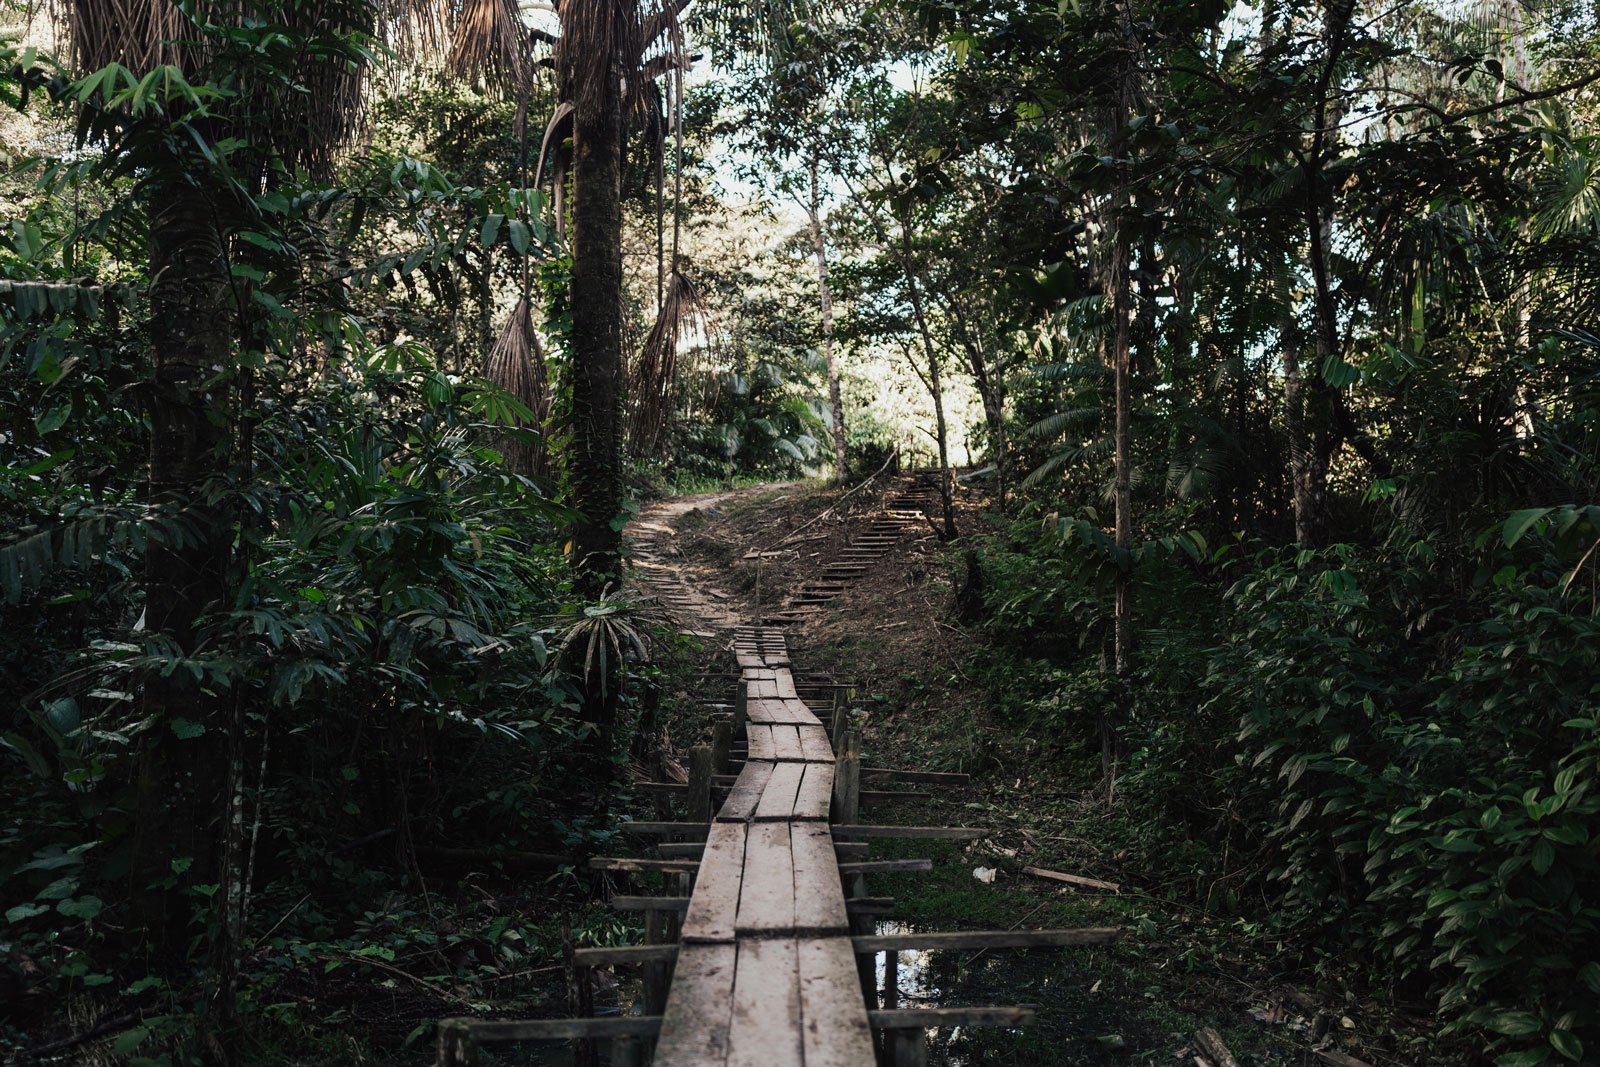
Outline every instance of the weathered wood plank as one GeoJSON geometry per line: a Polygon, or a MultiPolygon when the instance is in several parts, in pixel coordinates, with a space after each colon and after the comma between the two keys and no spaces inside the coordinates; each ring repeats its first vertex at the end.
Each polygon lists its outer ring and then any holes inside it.
{"type": "Polygon", "coordinates": [[[718,822],[747,820],[752,816],[773,770],[772,762],[750,761],[745,764],[732,790],[716,816],[718,822]]]}
{"type": "Polygon", "coordinates": [[[989,836],[989,831],[980,828],[907,826],[872,824],[838,824],[833,827],[834,836],[841,838],[883,838],[961,840],[977,840],[989,836]]]}
{"type": "Polygon", "coordinates": [[[770,761],[776,759],[773,726],[757,724],[752,722],[746,726],[746,734],[748,745],[748,759],[753,760],[765,760],[770,761]]]}
{"type": "Polygon", "coordinates": [[[974,950],[1009,948],[1062,947],[1113,943],[1122,937],[1122,929],[1114,927],[1050,930],[919,932],[883,935],[862,935],[853,938],[854,950],[862,954],[883,951],[974,950]]]}
{"type": "Polygon", "coordinates": [[[727,1067],[798,1067],[805,1062],[801,1030],[801,1003],[797,944],[792,939],[751,939],[739,941],[736,979],[733,991],[727,1067]]]}
{"type": "Polygon", "coordinates": [[[844,938],[802,940],[797,944],[801,1005],[802,1034],[805,1067],[860,1067],[874,1062],[872,1038],[853,957],[844,938]]]}
{"type": "Polygon", "coordinates": [[[870,1025],[877,1029],[922,1029],[963,1026],[1018,1026],[1032,1021],[1036,1010],[1031,1006],[1009,1007],[959,1007],[875,1010],[868,1013],[870,1025]]]}
{"type": "Polygon", "coordinates": [[[827,820],[831,802],[834,773],[832,761],[823,763],[804,763],[804,776],[794,803],[793,813],[796,819],[813,820],[827,820]]]}
{"type": "Polygon", "coordinates": [[[796,798],[801,785],[806,764],[797,763],[779,763],[775,766],[753,815],[758,820],[787,820],[793,817],[796,798]]]}
{"type": "Polygon", "coordinates": [[[719,822],[712,828],[700,866],[700,872],[683,924],[681,936],[684,942],[731,941],[735,935],[747,840],[747,824],[740,822],[719,822]]]}
{"type": "Polygon", "coordinates": [[[797,727],[788,724],[770,726],[774,760],[803,762],[805,757],[797,727]]]}
{"type": "Polygon", "coordinates": [[[731,944],[686,944],[681,948],[661,1024],[654,1062],[657,1067],[701,1067],[725,1064],[728,1055],[737,957],[737,948],[731,944]]]}
{"type": "Polygon", "coordinates": [[[793,930],[795,921],[795,892],[789,823],[752,823],[748,834],[737,918],[738,932],[772,933],[793,930]]]}
{"type": "Polygon", "coordinates": [[[799,725],[797,729],[803,759],[810,761],[833,762],[834,754],[826,731],[819,723],[814,725],[799,725]]]}
{"type": "Polygon", "coordinates": [[[848,918],[831,835],[825,822],[794,823],[790,827],[791,849],[795,882],[794,920],[796,929],[808,934],[828,932],[842,934],[848,932],[848,918]]]}
{"type": "Polygon", "coordinates": [[[874,860],[838,864],[841,875],[859,875],[889,873],[915,872],[931,870],[932,865],[931,860],[925,858],[911,859],[874,860]]]}

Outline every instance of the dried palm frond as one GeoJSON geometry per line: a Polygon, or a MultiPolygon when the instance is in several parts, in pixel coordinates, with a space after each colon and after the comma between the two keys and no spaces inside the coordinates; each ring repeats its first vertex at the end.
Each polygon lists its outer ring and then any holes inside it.
{"type": "Polygon", "coordinates": [[[605,107],[621,81],[625,81],[631,92],[638,93],[637,63],[643,47],[641,13],[637,0],[569,0],[561,9],[561,33],[555,49],[555,63],[560,76],[563,97],[572,101],[579,111],[586,114],[605,107]]]}
{"type": "Polygon", "coordinates": [[[525,88],[531,64],[531,36],[521,20],[517,0],[464,0],[453,29],[447,61],[447,68],[457,76],[486,83],[505,91],[517,92],[525,88]]]}
{"type": "Polygon", "coordinates": [[[548,472],[548,457],[544,434],[548,427],[551,399],[544,357],[534,329],[530,301],[524,296],[515,306],[486,358],[485,378],[515,397],[534,414],[528,429],[536,432],[530,440],[527,434],[508,435],[497,446],[510,470],[526,476],[541,477],[548,472]]]}
{"type": "Polygon", "coordinates": [[[555,620],[551,629],[559,638],[555,660],[557,666],[575,675],[581,658],[581,676],[586,683],[597,669],[603,694],[611,681],[621,681],[621,670],[630,658],[637,662],[648,661],[651,627],[661,625],[668,620],[661,612],[629,603],[617,597],[615,592],[609,585],[597,600],[555,620]]]}
{"type": "Polygon", "coordinates": [[[688,331],[696,328],[709,333],[710,317],[694,284],[676,265],[672,272],[662,309],[642,347],[629,384],[633,405],[630,429],[630,448],[636,456],[648,455],[659,449],[672,412],[678,378],[681,341],[688,331]]]}

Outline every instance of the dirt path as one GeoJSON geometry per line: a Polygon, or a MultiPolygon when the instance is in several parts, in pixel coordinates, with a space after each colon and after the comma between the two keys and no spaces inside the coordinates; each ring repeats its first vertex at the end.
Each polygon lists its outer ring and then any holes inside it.
{"type": "Polygon", "coordinates": [[[720,568],[703,561],[689,561],[676,543],[680,527],[695,512],[713,514],[725,503],[780,490],[799,483],[777,483],[740,489],[670,498],[647,505],[629,526],[626,537],[635,570],[633,581],[661,604],[693,636],[709,636],[753,622],[737,597],[718,586],[717,578],[720,568]]]}

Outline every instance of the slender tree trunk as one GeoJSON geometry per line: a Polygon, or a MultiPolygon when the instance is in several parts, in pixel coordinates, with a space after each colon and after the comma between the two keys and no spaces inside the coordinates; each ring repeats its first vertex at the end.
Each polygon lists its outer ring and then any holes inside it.
{"type": "Polygon", "coordinates": [[[601,83],[580,94],[575,118],[573,235],[572,302],[572,479],[574,503],[579,514],[572,555],[586,592],[594,596],[617,575],[620,564],[621,481],[618,421],[622,357],[621,285],[622,275],[621,231],[622,110],[620,60],[615,44],[604,43],[614,54],[604,73],[595,75],[601,83]]]}
{"type": "Polygon", "coordinates": [[[1308,460],[1310,452],[1305,425],[1305,403],[1298,332],[1296,325],[1290,283],[1291,262],[1285,257],[1275,282],[1280,315],[1278,333],[1284,377],[1284,414],[1287,443],[1295,542],[1304,547],[1315,543],[1313,518],[1316,511],[1309,490],[1308,460]]]}
{"type": "Polygon", "coordinates": [[[909,294],[929,368],[929,385],[935,409],[942,512],[942,527],[944,538],[953,540],[957,535],[953,511],[953,492],[952,477],[948,456],[948,438],[942,388],[941,361],[930,330],[914,263],[908,221],[902,217],[899,221],[901,232],[901,248],[904,261],[909,294]]]}
{"type": "MultiPolygon", "coordinates": [[[[1102,754],[1108,797],[1113,793],[1120,748],[1120,732],[1131,716],[1131,686],[1133,569],[1131,559],[1134,526],[1131,492],[1131,328],[1130,240],[1127,217],[1130,205],[1128,163],[1123,163],[1111,206],[1111,248],[1106,270],[1105,294],[1111,312],[1111,354],[1114,371],[1114,503],[1115,542],[1119,556],[1115,591],[1113,646],[1117,720],[1102,727],[1102,754]]],[[[1124,48],[1118,100],[1115,105],[1114,127],[1119,136],[1126,130],[1135,100],[1134,33],[1126,0],[1119,7],[1118,21],[1124,48]]],[[[1119,143],[1118,152],[1132,151],[1127,145],[1119,143]]]]}
{"type": "Polygon", "coordinates": [[[827,371],[832,434],[836,476],[842,481],[847,475],[847,464],[844,417],[841,395],[840,372],[833,336],[833,312],[826,251],[826,240],[821,211],[818,161],[813,154],[809,167],[810,189],[809,216],[814,254],[817,270],[823,347],[827,371]]]}
{"type": "MultiPolygon", "coordinates": [[[[204,203],[191,189],[161,185],[152,192],[150,205],[152,378],[150,392],[149,501],[157,522],[146,553],[144,627],[167,643],[172,656],[187,656],[196,652],[201,617],[222,607],[226,592],[227,545],[220,510],[206,498],[226,459],[226,373],[230,346],[225,305],[227,274],[221,240],[204,203]]],[[[170,963],[183,961],[188,941],[189,885],[216,883],[227,764],[227,715],[183,667],[146,679],[142,700],[153,725],[144,732],[135,791],[135,824],[129,872],[137,922],[145,926],[154,957],[170,963]]]]}

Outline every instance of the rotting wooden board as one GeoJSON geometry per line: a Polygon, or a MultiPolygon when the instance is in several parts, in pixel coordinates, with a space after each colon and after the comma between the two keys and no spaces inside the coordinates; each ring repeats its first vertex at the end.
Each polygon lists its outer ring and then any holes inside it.
{"type": "Polygon", "coordinates": [[[810,934],[830,933],[841,935],[849,932],[841,881],[838,876],[833,843],[826,823],[794,823],[790,828],[792,861],[795,873],[795,929],[810,934]]]}
{"type": "Polygon", "coordinates": [[[746,848],[747,824],[730,822],[713,824],[701,862],[699,875],[682,928],[682,941],[687,942],[730,941],[734,938],[746,848]]]}
{"type": "Polygon", "coordinates": [[[686,944],[680,949],[662,1020],[654,1061],[655,1067],[699,1067],[726,1062],[729,1048],[737,954],[736,945],[728,944],[686,944]]]}
{"type": "Polygon", "coordinates": [[[773,933],[793,930],[795,921],[795,889],[789,823],[753,823],[748,830],[743,874],[736,925],[738,932],[773,933]]]}
{"type": "Polygon", "coordinates": [[[751,761],[746,763],[726,801],[716,815],[716,822],[745,821],[752,816],[775,766],[770,762],[751,761]]]}
{"type": "Polygon", "coordinates": [[[802,782],[805,764],[797,763],[780,763],[775,766],[754,812],[754,819],[766,821],[787,820],[793,818],[796,798],[802,782]]]}
{"type": "Polygon", "coordinates": [[[826,731],[819,723],[815,725],[802,725],[797,728],[803,759],[808,761],[827,762],[831,763],[834,759],[834,754],[826,731]]]}
{"type": "MultiPolygon", "coordinates": [[[[801,1030],[800,976],[796,941],[789,939],[751,939],[738,942],[726,1067],[798,1067],[805,1062],[801,1030]]],[[[871,1063],[870,1058],[856,1062],[863,1065],[871,1063]]]]}
{"type": "Polygon", "coordinates": [[[789,724],[770,725],[773,756],[769,757],[780,761],[804,762],[806,758],[800,739],[797,727],[789,724]]]}
{"type": "Polygon", "coordinates": [[[853,954],[846,938],[804,939],[797,943],[804,1062],[809,1067],[862,1067],[874,1062],[873,1044],[853,954]]]}
{"type": "Polygon", "coordinates": [[[772,761],[776,759],[773,731],[774,727],[768,725],[751,723],[746,726],[746,734],[749,760],[754,760],[772,761]]]}
{"type": "Polygon", "coordinates": [[[796,820],[810,820],[825,819],[829,816],[835,768],[833,762],[819,763],[804,764],[805,772],[794,804],[793,815],[796,820]]]}

